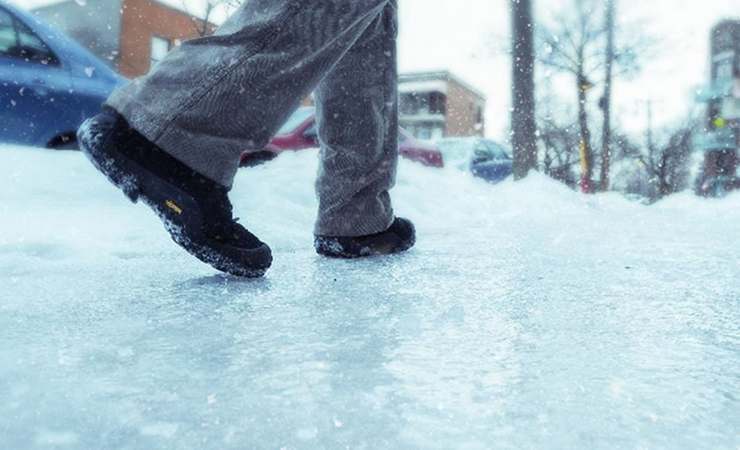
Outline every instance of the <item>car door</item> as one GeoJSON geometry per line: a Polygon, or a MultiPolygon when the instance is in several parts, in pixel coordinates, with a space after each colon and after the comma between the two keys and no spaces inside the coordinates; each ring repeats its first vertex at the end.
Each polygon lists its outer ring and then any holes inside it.
{"type": "Polygon", "coordinates": [[[477,140],[474,144],[472,151],[470,166],[471,173],[474,175],[489,181],[496,181],[498,176],[498,168],[493,151],[481,140],[477,140]]]}
{"type": "Polygon", "coordinates": [[[59,59],[39,37],[27,26],[0,6],[0,141],[39,146],[45,146],[58,133],[63,116],[64,100],[69,94],[71,90],[70,80],[59,59]]]}
{"type": "Polygon", "coordinates": [[[492,141],[484,141],[487,146],[493,155],[493,159],[495,168],[495,177],[497,180],[501,180],[509,176],[512,172],[512,160],[508,153],[504,149],[504,148],[492,141]]]}

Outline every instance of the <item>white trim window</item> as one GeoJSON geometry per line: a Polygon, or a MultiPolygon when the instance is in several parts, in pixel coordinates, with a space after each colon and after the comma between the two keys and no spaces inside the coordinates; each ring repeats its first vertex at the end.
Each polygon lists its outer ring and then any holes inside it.
{"type": "Polygon", "coordinates": [[[171,48],[171,44],[170,40],[157,36],[151,36],[150,53],[150,62],[151,66],[153,66],[164,58],[171,48]]]}
{"type": "Polygon", "coordinates": [[[712,61],[714,65],[714,80],[721,82],[728,82],[733,78],[735,54],[731,51],[723,52],[713,56],[712,61]]]}

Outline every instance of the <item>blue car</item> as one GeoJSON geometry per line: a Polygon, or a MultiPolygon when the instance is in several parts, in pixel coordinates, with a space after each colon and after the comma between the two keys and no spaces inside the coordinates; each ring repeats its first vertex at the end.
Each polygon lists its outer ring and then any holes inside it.
{"type": "Polygon", "coordinates": [[[499,144],[491,140],[477,137],[470,137],[466,138],[448,138],[440,139],[436,143],[443,155],[445,167],[455,167],[461,170],[470,172],[475,176],[492,183],[499,182],[512,174],[512,159],[508,152],[499,144]]]}
{"type": "Polygon", "coordinates": [[[123,83],[124,79],[85,49],[60,32],[43,23],[33,16],[0,0],[0,142],[4,142],[51,148],[76,148],[75,135],[76,130],[83,120],[98,113],[102,103],[116,86],[123,83]]]}

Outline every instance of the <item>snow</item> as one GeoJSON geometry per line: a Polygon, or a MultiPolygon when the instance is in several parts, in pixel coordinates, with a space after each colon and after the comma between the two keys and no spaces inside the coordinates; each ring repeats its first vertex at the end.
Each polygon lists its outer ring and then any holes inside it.
{"type": "Polygon", "coordinates": [[[416,221],[419,245],[407,255],[351,262],[322,259],[312,252],[311,228],[316,205],[312,190],[317,158],[311,151],[283,155],[263,167],[241,170],[232,196],[239,217],[274,249],[275,263],[265,280],[243,281],[218,275],[177,248],[145,206],[130,204],[77,153],[0,146],[0,448],[197,448],[201,449],[286,448],[576,448],[737,449],[738,441],[740,374],[740,195],[709,201],[681,193],[650,207],[627,201],[615,194],[585,197],[538,175],[518,183],[508,181],[492,186],[454,170],[436,170],[402,160],[394,195],[397,212],[416,221]]]}
{"type": "Polygon", "coordinates": [[[447,94],[447,82],[440,80],[429,80],[427,81],[403,81],[399,82],[398,89],[400,93],[418,93],[437,92],[447,94]]]}

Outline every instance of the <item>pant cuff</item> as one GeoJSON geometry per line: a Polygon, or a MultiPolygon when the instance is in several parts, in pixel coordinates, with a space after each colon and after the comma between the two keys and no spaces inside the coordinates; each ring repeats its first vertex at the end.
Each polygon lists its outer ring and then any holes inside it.
{"type": "Polygon", "coordinates": [[[319,218],[314,229],[314,234],[318,236],[347,237],[354,237],[365,236],[379,233],[387,230],[391,225],[395,219],[392,210],[388,216],[379,216],[369,217],[365,216],[361,218],[343,217],[319,218]]]}
{"type": "Polygon", "coordinates": [[[146,106],[130,99],[126,94],[125,87],[115,92],[105,103],[114,109],[126,119],[129,125],[166,153],[200,174],[230,189],[239,166],[239,159],[234,159],[233,155],[240,152],[233,150],[240,145],[231,141],[215,139],[211,136],[205,136],[183,130],[171,124],[161,122],[161,118],[147,110],[146,106]]]}

